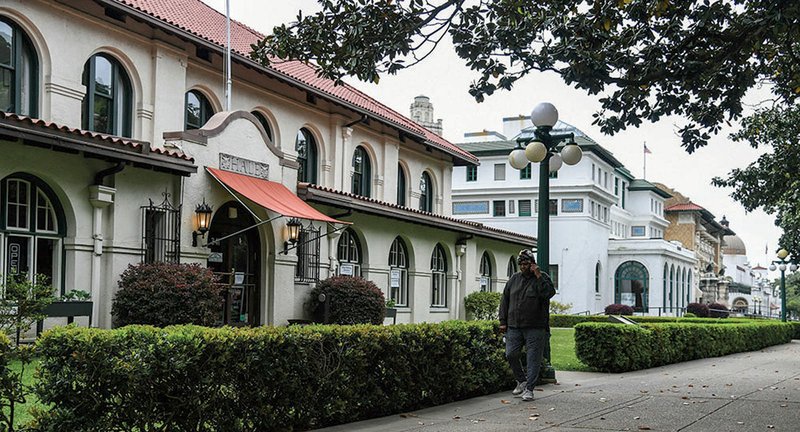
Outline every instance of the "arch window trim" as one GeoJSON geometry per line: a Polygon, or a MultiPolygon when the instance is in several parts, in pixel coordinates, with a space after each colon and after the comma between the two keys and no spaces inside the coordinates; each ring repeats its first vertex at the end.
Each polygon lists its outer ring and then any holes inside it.
{"type": "Polygon", "coordinates": [[[479,268],[481,278],[480,279],[480,291],[485,292],[493,292],[492,281],[492,270],[491,261],[489,256],[487,252],[484,252],[482,255],[479,268]]]}
{"type": "Polygon", "coordinates": [[[353,230],[349,228],[342,232],[337,245],[337,260],[339,264],[336,273],[340,275],[344,274],[354,276],[361,276],[361,268],[362,264],[361,259],[361,246],[357,236],[353,230]],[[341,271],[349,265],[352,269],[352,273],[343,272],[341,271]]]}
{"type": "Polygon", "coordinates": [[[390,248],[388,263],[390,268],[389,298],[392,299],[397,307],[408,307],[409,303],[408,294],[408,255],[405,243],[399,236],[393,242],[390,248]],[[392,287],[392,271],[399,271],[399,287],[392,287]]]}
{"type": "Polygon", "coordinates": [[[407,183],[405,171],[402,165],[398,163],[397,193],[397,205],[402,206],[406,206],[407,187],[407,183]]]}
{"type": "Polygon", "coordinates": [[[210,118],[215,114],[214,109],[208,97],[202,92],[193,88],[185,93],[184,104],[184,126],[185,130],[198,129],[205,125],[210,118]],[[197,99],[198,109],[196,122],[190,119],[189,112],[189,98],[191,94],[197,99]]]}
{"type": "Polygon", "coordinates": [[[431,273],[432,277],[431,288],[431,308],[446,308],[448,304],[447,287],[447,259],[443,247],[438,243],[434,248],[431,258],[431,273]]]}
{"type": "Polygon", "coordinates": [[[318,152],[316,140],[313,134],[306,128],[300,128],[296,136],[295,147],[297,154],[297,161],[299,165],[297,178],[299,182],[305,182],[313,184],[317,184],[317,160],[318,152]]]}
{"type": "Polygon", "coordinates": [[[675,267],[673,263],[670,268],[670,275],[669,298],[669,303],[670,311],[672,311],[674,306],[674,295],[676,286],[675,281],[675,267]]]}
{"type": "Polygon", "coordinates": [[[250,112],[258,121],[264,129],[269,139],[274,143],[274,139],[273,134],[272,127],[269,120],[265,114],[258,110],[254,110],[250,112]]]}
{"type": "Polygon", "coordinates": [[[431,175],[426,172],[423,172],[420,179],[420,201],[419,210],[428,212],[433,213],[433,187],[431,175]]]}
{"type": "Polygon", "coordinates": [[[132,110],[133,100],[130,78],[120,62],[111,55],[104,53],[99,53],[92,56],[85,64],[83,82],[86,87],[83,103],[82,127],[87,130],[119,136],[131,137],[132,121],[132,110]],[[109,92],[105,92],[98,88],[98,58],[108,63],[109,92]],[[102,106],[103,100],[106,104],[107,118],[105,127],[102,127],[97,105],[102,106]]]}
{"type": "Polygon", "coordinates": [[[636,312],[647,312],[649,305],[649,274],[646,267],[642,263],[635,261],[627,261],[620,264],[615,273],[615,303],[627,304],[633,307],[636,312]],[[633,288],[633,281],[639,281],[641,284],[641,290],[637,298],[637,294],[633,288]],[[629,283],[627,288],[631,291],[622,293],[623,286],[627,280],[629,283]]]}
{"type": "Polygon", "coordinates": [[[512,275],[518,271],[517,261],[515,257],[511,256],[508,263],[507,270],[507,277],[511,277],[512,275]]]}
{"type": "Polygon", "coordinates": [[[38,54],[29,36],[15,21],[0,15],[0,24],[5,24],[10,31],[11,47],[8,63],[0,63],[0,83],[7,83],[12,88],[7,92],[10,96],[7,106],[0,106],[0,110],[38,118],[39,77],[39,63],[38,54]]]}
{"type": "Polygon", "coordinates": [[[600,278],[601,266],[600,262],[597,262],[595,268],[595,293],[598,294],[600,293],[600,278]]]}
{"type": "Polygon", "coordinates": [[[367,197],[371,197],[371,162],[368,154],[363,146],[357,146],[353,153],[352,166],[352,181],[351,192],[355,195],[367,197]]]}

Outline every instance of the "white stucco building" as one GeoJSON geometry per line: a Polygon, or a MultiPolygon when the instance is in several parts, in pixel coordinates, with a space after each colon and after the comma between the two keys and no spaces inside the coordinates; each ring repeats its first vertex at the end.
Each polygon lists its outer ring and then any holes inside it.
{"type": "MultiPolygon", "coordinates": [[[[572,304],[572,313],[598,313],[611,303],[629,304],[639,312],[653,314],[674,314],[692,300],[692,288],[697,283],[690,270],[694,267],[695,255],[678,244],[665,241],[663,235],[668,223],[664,216],[664,200],[670,196],[645,180],[635,178],[611,153],[579,130],[560,121],[552,133],[573,133],[583,152],[582,160],[574,166],[565,165],[550,177],[550,272],[557,286],[556,301],[572,304]]],[[[516,146],[516,138],[531,133],[529,118],[523,116],[504,118],[504,133],[489,131],[466,134],[468,141],[459,146],[480,158],[479,167],[456,167],[453,171],[453,214],[458,217],[533,236],[537,235],[538,181],[538,164],[519,171],[509,166],[508,155],[516,146]]]]}
{"type": "Polygon", "coordinates": [[[250,46],[263,36],[235,21],[232,26],[232,105],[225,111],[223,79],[225,17],[198,0],[13,0],[0,3],[0,149],[0,273],[43,273],[51,277],[58,294],[75,289],[91,291],[96,324],[107,328],[118,276],[128,265],[146,261],[196,262],[214,268],[228,285],[223,323],[238,325],[284,324],[290,319],[307,317],[303,306],[315,281],[336,273],[359,274],[373,281],[398,303],[398,322],[438,321],[463,317],[463,297],[485,284],[494,289],[506,281],[505,271],[481,279],[480,264],[498,269],[522,248],[536,246],[534,238],[451,217],[451,178],[454,167],[477,164],[477,158],[355,89],[317,77],[312,67],[294,61],[264,67],[249,59],[250,46]],[[299,243],[288,242],[288,222],[294,217],[302,221],[299,243]],[[210,226],[201,226],[197,208],[205,203],[211,206],[210,226]]]}

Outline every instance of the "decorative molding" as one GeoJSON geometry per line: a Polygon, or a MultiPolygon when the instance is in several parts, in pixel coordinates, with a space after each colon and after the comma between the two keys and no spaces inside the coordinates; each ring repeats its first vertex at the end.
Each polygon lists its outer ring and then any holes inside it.
{"type": "Polygon", "coordinates": [[[80,90],[68,87],[64,85],[53,83],[55,82],[50,81],[45,83],[45,92],[55,94],[73,99],[82,101],[85,95],[85,86],[81,89],[80,90]]]}
{"type": "Polygon", "coordinates": [[[246,175],[253,177],[269,180],[269,165],[265,163],[247,159],[224,153],[219,153],[219,168],[223,170],[246,175]]]}
{"type": "Polygon", "coordinates": [[[352,136],[353,129],[349,127],[343,127],[342,130],[342,138],[346,141],[348,141],[352,136]]]}

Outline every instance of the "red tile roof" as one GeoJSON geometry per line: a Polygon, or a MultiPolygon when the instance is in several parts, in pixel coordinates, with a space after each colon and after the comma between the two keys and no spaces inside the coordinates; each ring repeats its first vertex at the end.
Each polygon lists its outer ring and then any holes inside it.
{"type": "Polygon", "coordinates": [[[147,148],[149,153],[153,153],[193,162],[193,158],[180,152],[156,148],[151,148],[148,142],[124,138],[91,131],[74,128],[43,120],[17,114],[0,111],[0,120],[9,120],[26,126],[51,130],[91,139],[122,148],[133,149],[142,154],[143,147],[147,148]]]}
{"type": "MultiPolygon", "coordinates": [[[[365,110],[387,122],[425,138],[428,143],[469,162],[478,163],[478,158],[409,119],[348,84],[334,85],[334,81],[319,77],[314,66],[297,61],[271,63],[266,69],[281,75],[289,77],[317,90],[321,93],[335,100],[339,100],[365,110]]],[[[114,0],[120,3],[129,6],[171,25],[213,43],[224,47],[226,39],[226,20],[224,15],[198,0],[114,0]]],[[[235,20],[231,20],[231,47],[234,52],[249,59],[252,44],[263,38],[263,34],[235,20]]]]}
{"type": "Polygon", "coordinates": [[[665,211],[699,211],[706,210],[700,206],[690,202],[691,203],[677,204],[665,208],[665,211]]]}

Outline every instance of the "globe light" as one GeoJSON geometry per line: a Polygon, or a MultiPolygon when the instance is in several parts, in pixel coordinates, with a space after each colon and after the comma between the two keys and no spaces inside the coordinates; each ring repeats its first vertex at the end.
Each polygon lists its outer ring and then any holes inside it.
{"type": "Polygon", "coordinates": [[[526,158],[531,162],[538,163],[544,160],[547,155],[547,147],[541,142],[537,141],[533,141],[526,147],[525,152],[526,158]]]}
{"type": "Polygon", "coordinates": [[[549,171],[551,172],[555,172],[557,171],[561,168],[562,164],[562,159],[561,155],[557,154],[552,154],[549,160],[549,171]]]}
{"type": "Polygon", "coordinates": [[[527,159],[525,150],[521,148],[517,148],[512,151],[509,155],[508,160],[510,165],[517,170],[521,170],[525,168],[529,163],[528,159],[527,159]]]}
{"type": "Polygon", "coordinates": [[[777,268],[775,264],[770,264],[772,265],[768,265],[770,266],[768,267],[770,271],[775,271],[777,268]]]}
{"type": "Polygon", "coordinates": [[[789,255],[789,253],[786,249],[782,249],[778,251],[777,256],[781,259],[783,260],[784,259],[789,255]]]}
{"type": "Polygon", "coordinates": [[[582,156],[582,152],[580,148],[577,144],[571,143],[563,147],[561,151],[561,157],[564,163],[568,165],[576,165],[581,160],[582,156]]]}
{"type": "Polygon", "coordinates": [[[798,267],[797,264],[792,263],[789,267],[790,271],[792,271],[792,272],[796,271],[798,267]]]}
{"type": "Polygon", "coordinates": [[[531,113],[531,120],[534,126],[539,127],[545,126],[550,127],[554,126],[558,120],[558,112],[555,106],[550,103],[545,102],[539,104],[534,107],[531,113]]]}
{"type": "Polygon", "coordinates": [[[784,272],[785,271],[787,266],[784,264],[780,264],[778,267],[781,272],[784,272]]]}

